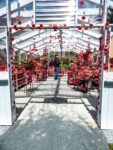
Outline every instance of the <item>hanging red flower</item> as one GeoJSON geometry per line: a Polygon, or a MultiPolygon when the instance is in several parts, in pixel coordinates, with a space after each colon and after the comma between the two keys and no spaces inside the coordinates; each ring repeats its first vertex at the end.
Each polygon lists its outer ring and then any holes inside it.
{"type": "Polygon", "coordinates": [[[16,30],[17,29],[17,25],[14,25],[13,28],[14,29],[16,30]]]}
{"type": "Polygon", "coordinates": [[[37,26],[34,24],[32,24],[32,28],[35,28],[37,26]]]}
{"type": "Polygon", "coordinates": [[[84,27],[85,30],[88,30],[88,27],[84,27]]]}
{"type": "Polygon", "coordinates": [[[39,27],[42,28],[43,28],[43,24],[40,24],[39,27]]]}
{"type": "Polygon", "coordinates": [[[18,21],[18,24],[21,25],[23,23],[20,21],[18,21]]]}
{"type": "Polygon", "coordinates": [[[87,18],[84,16],[82,16],[82,20],[85,20],[87,18]]]}
{"type": "Polygon", "coordinates": [[[109,27],[110,23],[107,21],[105,24],[106,27],[109,27]]]}
{"type": "Polygon", "coordinates": [[[15,28],[15,30],[19,30],[19,28],[15,28]]]}
{"type": "Polygon", "coordinates": [[[80,0],[80,4],[81,6],[84,5],[84,0],[80,0]]]}
{"type": "Polygon", "coordinates": [[[104,69],[107,70],[108,70],[108,64],[104,63],[104,69]]]}
{"type": "Polygon", "coordinates": [[[83,27],[78,27],[78,30],[81,30],[82,28],[83,27]]]}
{"type": "Polygon", "coordinates": [[[57,31],[57,25],[55,23],[53,26],[54,31],[57,31]]]}

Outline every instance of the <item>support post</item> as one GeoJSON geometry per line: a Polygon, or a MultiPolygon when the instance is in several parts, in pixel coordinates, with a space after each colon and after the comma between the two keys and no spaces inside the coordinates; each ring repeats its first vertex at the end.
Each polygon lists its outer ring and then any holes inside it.
{"type": "Polygon", "coordinates": [[[62,57],[62,53],[63,55],[62,48],[63,48],[62,45],[62,33],[63,35],[62,30],[60,30],[60,38],[61,36],[60,40],[60,44],[61,54],[61,59],[62,57]]]}
{"type": "Polygon", "coordinates": [[[18,9],[18,16],[20,16],[20,4],[19,0],[17,1],[18,9]]]}
{"type": "Polygon", "coordinates": [[[0,86],[1,90],[0,91],[6,95],[4,96],[3,94],[3,98],[1,95],[0,102],[2,102],[0,106],[0,125],[12,125],[13,123],[16,118],[16,117],[15,100],[13,83],[12,80],[12,72],[11,55],[10,38],[10,31],[9,27],[11,23],[10,12],[11,14],[10,7],[10,2],[11,1],[7,0],[7,27],[5,28],[6,30],[6,46],[7,62],[7,69],[8,67],[7,71],[0,73],[0,80],[2,80],[2,85],[0,86]]]}
{"type": "Polygon", "coordinates": [[[107,32],[104,26],[103,38],[102,55],[102,60],[101,73],[100,90],[100,98],[98,108],[97,120],[99,125],[101,129],[113,129],[113,104],[112,100],[113,96],[113,72],[109,72],[104,70],[104,59],[105,61],[104,52],[104,48],[106,40],[106,32],[107,32]]]}

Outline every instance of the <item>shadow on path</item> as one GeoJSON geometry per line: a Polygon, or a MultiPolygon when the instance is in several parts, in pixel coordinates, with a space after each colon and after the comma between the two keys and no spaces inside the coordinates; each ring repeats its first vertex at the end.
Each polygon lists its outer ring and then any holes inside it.
{"type": "Polygon", "coordinates": [[[3,135],[0,138],[0,150],[108,150],[107,144],[106,140],[100,130],[95,128],[96,129],[83,125],[79,125],[81,124],[76,122],[71,118],[66,118],[52,112],[43,112],[42,107],[38,112],[37,109],[37,105],[35,104],[30,104],[29,110],[30,111],[25,114],[25,112],[22,118],[21,116],[16,123],[3,135]]]}

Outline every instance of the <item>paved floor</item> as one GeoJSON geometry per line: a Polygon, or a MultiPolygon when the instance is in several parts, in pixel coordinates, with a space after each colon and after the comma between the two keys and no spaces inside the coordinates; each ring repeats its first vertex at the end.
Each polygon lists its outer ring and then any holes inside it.
{"type": "Polygon", "coordinates": [[[75,92],[72,86],[68,86],[66,83],[66,76],[55,81],[51,78],[44,82],[34,84],[32,90],[28,89],[32,94],[26,98],[24,91],[20,91],[16,93],[16,103],[18,110],[18,112],[22,112],[15,124],[0,137],[0,150],[108,150],[106,139],[103,134],[101,130],[99,130],[95,121],[96,115],[95,107],[96,103],[95,97],[97,96],[95,92],[89,93],[85,95],[77,91],[75,92]],[[20,109],[25,108],[23,111],[20,109]],[[29,103],[26,105],[27,101],[29,103]]]}

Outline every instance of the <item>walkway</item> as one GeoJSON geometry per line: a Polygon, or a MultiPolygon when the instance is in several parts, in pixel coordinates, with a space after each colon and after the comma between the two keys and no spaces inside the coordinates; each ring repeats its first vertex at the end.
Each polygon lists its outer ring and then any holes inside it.
{"type": "Polygon", "coordinates": [[[96,93],[92,92],[84,95],[80,92],[74,91],[72,86],[68,86],[66,82],[66,77],[64,77],[55,82],[51,77],[46,81],[39,83],[35,83],[30,91],[32,94],[26,98],[22,90],[16,93],[16,101],[18,109],[22,106],[26,106],[16,122],[7,132],[0,137],[0,150],[107,150],[107,143],[105,138],[100,129],[99,130],[95,121],[95,111],[96,99],[95,101],[96,93]],[[29,103],[26,105],[27,101],[29,103]]]}

